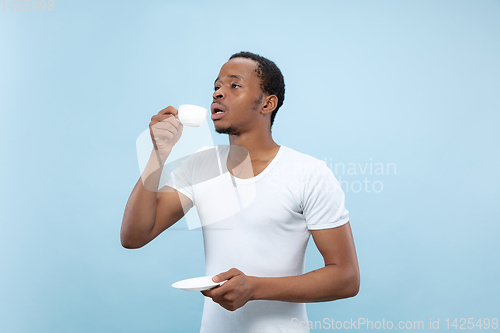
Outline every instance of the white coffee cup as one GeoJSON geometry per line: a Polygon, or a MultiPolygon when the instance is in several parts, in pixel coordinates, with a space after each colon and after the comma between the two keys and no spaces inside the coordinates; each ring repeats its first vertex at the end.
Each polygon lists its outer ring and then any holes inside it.
{"type": "Polygon", "coordinates": [[[194,127],[198,127],[202,125],[206,121],[208,113],[208,110],[202,107],[194,105],[180,105],[178,109],[178,118],[181,123],[186,126],[194,127]]]}

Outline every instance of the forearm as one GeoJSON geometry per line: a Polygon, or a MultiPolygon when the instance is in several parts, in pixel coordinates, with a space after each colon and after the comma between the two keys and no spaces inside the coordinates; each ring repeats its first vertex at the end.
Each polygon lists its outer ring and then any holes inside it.
{"type": "Polygon", "coordinates": [[[123,247],[132,248],[141,247],[150,240],[150,236],[155,224],[157,203],[157,190],[159,185],[163,164],[158,158],[155,150],[153,150],[145,169],[133,190],[126,205],[121,230],[121,239],[123,247]]]}
{"type": "Polygon", "coordinates": [[[329,301],[356,296],[359,288],[359,271],[354,267],[343,267],[336,265],[328,265],[319,269],[299,276],[279,277],[275,278],[259,277],[252,277],[254,288],[253,300],[272,300],[303,303],[329,301]]]}

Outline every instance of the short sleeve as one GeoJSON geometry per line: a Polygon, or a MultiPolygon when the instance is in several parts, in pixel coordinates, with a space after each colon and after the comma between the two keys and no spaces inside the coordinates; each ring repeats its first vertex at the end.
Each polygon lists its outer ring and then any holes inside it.
{"type": "Polygon", "coordinates": [[[335,177],[324,161],[319,161],[316,166],[302,176],[302,209],[308,229],[313,230],[327,229],[341,226],[349,221],[348,211],[345,206],[345,196],[340,184],[335,177]]]}
{"type": "Polygon", "coordinates": [[[190,164],[191,164],[189,159],[185,159],[179,163],[171,163],[164,168],[164,172],[170,169],[170,172],[166,178],[169,178],[161,182],[161,183],[174,189],[188,197],[194,204],[193,188],[192,188],[190,164]]]}

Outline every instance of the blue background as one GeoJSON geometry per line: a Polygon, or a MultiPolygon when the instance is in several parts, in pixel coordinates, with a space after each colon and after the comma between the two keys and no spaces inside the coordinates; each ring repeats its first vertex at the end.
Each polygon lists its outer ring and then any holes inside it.
{"type": "MultiPolygon", "coordinates": [[[[188,231],[184,220],[140,250],[124,250],[119,243],[119,231],[125,203],[139,175],[134,142],[139,134],[148,127],[150,117],[168,105],[195,104],[209,107],[215,76],[230,54],[246,49],[274,60],[284,73],[287,90],[284,106],[279,110],[273,130],[276,142],[346,168],[341,174],[357,248],[362,278],[361,292],[353,299],[307,305],[310,320],[365,318],[374,321],[425,321],[440,319],[441,331],[446,331],[445,318],[499,318],[499,203],[500,19],[500,1],[394,1],[182,1],[55,1],[53,12],[0,10],[0,146],[2,185],[0,195],[0,332],[196,332],[200,325],[203,295],[170,288],[172,282],[205,274],[201,230],[188,231]],[[368,172],[370,163],[395,164],[396,169],[381,175],[368,172]],[[378,186],[357,189],[367,181],[378,186]],[[348,174],[349,163],[360,164],[348,174]]],[[[323,266],[322,258],[311,241],[307,257],[307,270],[323,266]]],[[[226,143],[226,137],[214,134],[215,143],[226,143]]]]}

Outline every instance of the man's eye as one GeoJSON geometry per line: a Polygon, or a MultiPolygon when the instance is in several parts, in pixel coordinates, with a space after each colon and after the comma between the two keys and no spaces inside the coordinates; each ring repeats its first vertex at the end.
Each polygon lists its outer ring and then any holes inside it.
{"type": "Polygon", "coordinates": [[[232,87],[234,88],[238,88],[241,86],[237,84],[232,84],[232,87]]]}
{"type": "Polygon", "coordinates": [[[218,86],[214,87],[214,91],[216,91],[221,87],[216,87],[218,86]]]}

